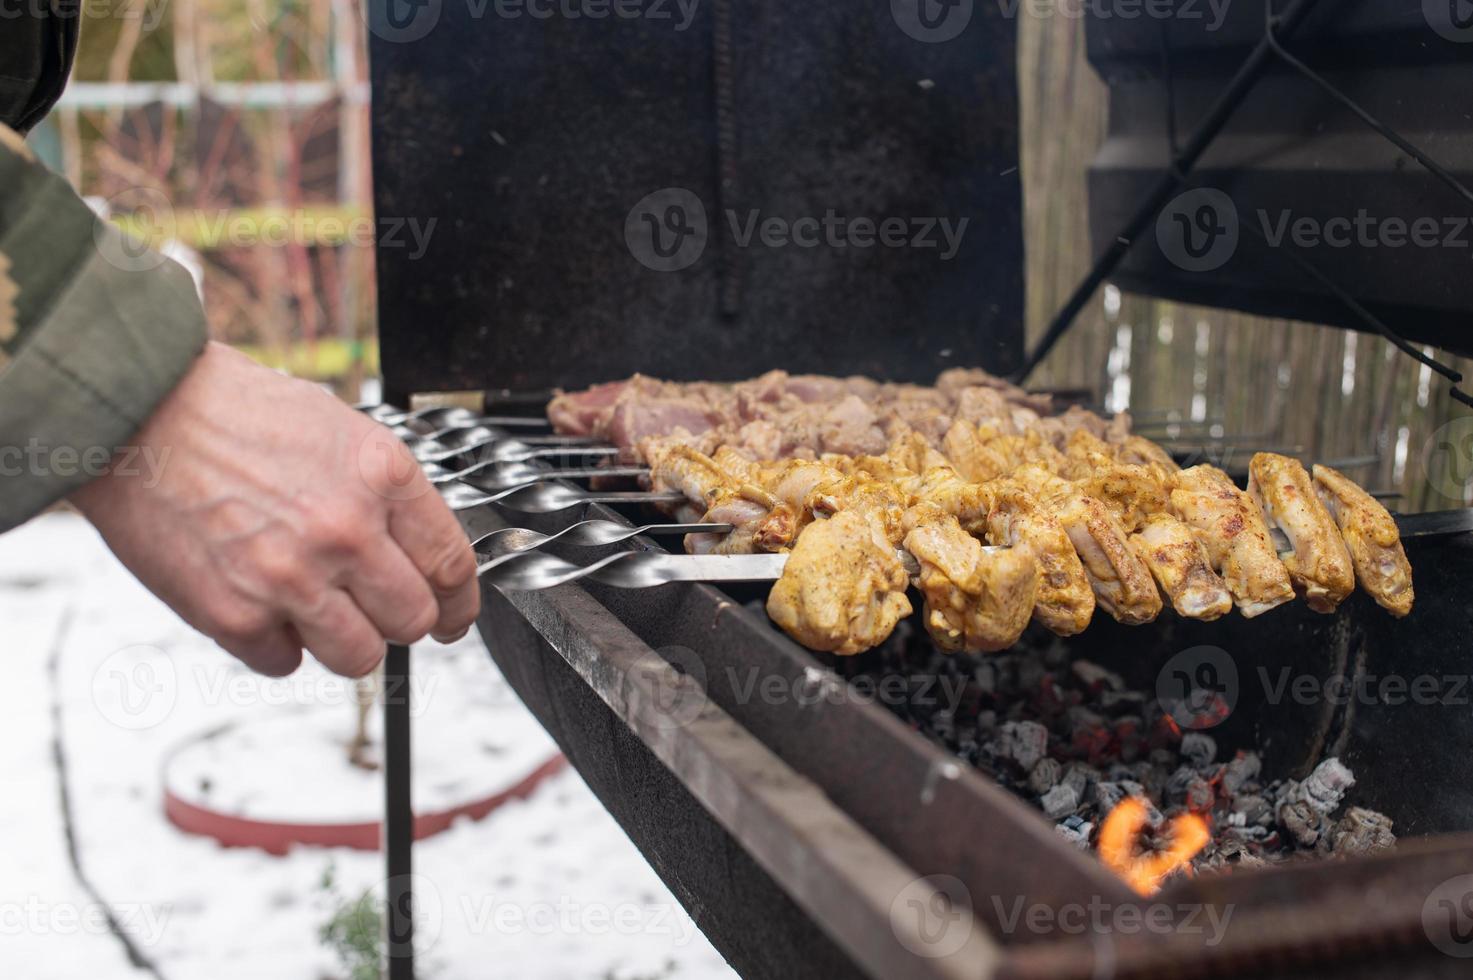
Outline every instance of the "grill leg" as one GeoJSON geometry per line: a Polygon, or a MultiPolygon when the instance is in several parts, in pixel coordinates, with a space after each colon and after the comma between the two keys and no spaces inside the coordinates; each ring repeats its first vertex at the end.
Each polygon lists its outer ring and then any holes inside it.
{"type": "Polygon", "coordinates": [[[408,647],[389,645],[384,668],[384,753],[386,799],[384,829],[384,847],[386,855],[386,912],[388,980],[413,980],[412,858],[413,824],[411,784],[409,676],[410,664],[408,647]]]}

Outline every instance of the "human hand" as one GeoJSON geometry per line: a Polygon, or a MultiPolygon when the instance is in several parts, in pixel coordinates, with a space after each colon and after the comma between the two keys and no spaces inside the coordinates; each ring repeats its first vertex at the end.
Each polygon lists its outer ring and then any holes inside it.
{"type": "Polygon", "coordinates": [[[284,676],[300,665],[303,646],[332,671],[351,677],[366,675],[380,662],[386,642],[411,643],[428,634],[447,642],[464,635],[480,610],[474,555],[462,530],[405,447],[387,430],[309,383],[280,376],[223,345],[211,344],[134,440],[157,464],[145,477],[132,468],[99,477],[74,494],[71,500],[96,527],[123,564],[184,619],[258,672],[284,676]]]}

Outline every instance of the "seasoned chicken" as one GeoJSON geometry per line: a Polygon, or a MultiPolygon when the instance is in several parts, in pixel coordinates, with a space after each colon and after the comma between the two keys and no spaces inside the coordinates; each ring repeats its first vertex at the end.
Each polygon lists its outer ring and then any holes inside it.
{"type": "Polygon", "coordinates": [[[796,640],[811,649],[852,656],[884,642],[899,621],[913,611],[906,594],[907,576],[900,558],[873,518],[859,510],[841,510],[829,519],[812,522],[799,536],[780,578],[769,594],[766,611],[774,622],[796,640]]]}
{"type": "Polygon", "coordinates": [[[709,506],[718,493],[735,483],[734,479],[710,458],[691,446],[670,440],[646,440],[641,447],[649,460],[652,488],[658,491],[677,491],[684,494],[693,504],[709,506]]]}
{"type": "Polygon", "coordinates": [[[964,531],[956,519],[931,505],[923,504],[907,513],[906,522],[911,527],[904,540],[905,549],[916,559],[920,568],[913,581],[925,597],[924,620],[927,630],[940,648],[947,651],[992,652],[1005,649],[1017,642],[1032,615],[1040,576],[1038,564],[1027,545],[989,551],[974,537],[964,531]]]}
{"type": "Polygon", "coordinates": [[[1282,557],[1296,592],[1304,595],[1308,606],[1317,612],[1332,613],[1354,588],[1354,574],[1349,553],[1337,527],[1315,490],[1309,474],[1298,460],[1272,453],[1258,453],[1251,459],[1248,492],[1272,525],[1281,529],[1289,540],[1293,552],[1282,557]]]}
{"type": "Polygon", "coordinates": [[[1178,614],[1184,617],[1206,621],[1216,620],[1232,610],[1233,599],[1225,583],[1213,570],[1207,550],[1188,526],[1170,515],[1159,513],[1148,517],[1139,531],[1130,536],[1130,544],[1146,563],[1178,614]]]}
{"type": "Polygon", "coordinates": [[[1028,465],[1015,470],[1014,477],[1038,498],[1045,511],[1057,519],[1068,535],[1082,562],[1099,606],[1122,624],[1137,625],[1153,621],[1161,612],[1162,602],[1148,567],[1129,545],[1127,533],[1113,513],[1099,500],[1084,493],[1068,481],[1053,475],[1038,465],[1028,465]]]}
{"type": "Polygon", "coordinates": [[[987,537],[995,545],[1014,547],[1026,545],[1038,563],[1040,579],[1032,617],[1059,636],[1070,636],[1082,632],[1093,618],[1095,598],[1088,576],[1071,540],[1057,519],[1045,511],[1021,485],[1012,480],[998,480],[985,487],[991,503],[987,518],[987,537]]]}
{"type": "Polygon", "coordinates": [[[946,433],[942,445],[945,455],[960,475],[973,483],[982,483],[1004,476],[1014,468],[1009,460],[980,437],[977,426],[959,418],[946,433]]]}
{"type": "Polygon", "coordinates": [[[1325,466],[1316,465],[1313,469],[1313,479],[1318,495],[1337,524],[1352,561],[1358,581],[1377,603],[1398,618],[1408,615],[1413,605],[1414,595],[1411,572],[1394,519],[1377,500],[1336,470],[1325,466]]]}
{"type": "Polygon", "coordinates": [[[1156,471],[1159,476],[1165,479],[1180,471],[1181,467],[1175,461],[1164,449],[1152,441],[1136,435],[1127,435],[1120,444],[1114,447],[1117,460],[1125,464],[1146,466],[1156,471]]]}
{"type": "Polygon", "coordinates": [[[1288,572],[1275,552],[1262,514],[1252,500],[1235,486],[1225,472],[1205,463],[1180,472],[1174,476],[1170,500],[1174,514],[1193,529],[1206,548],[1213,567],[1221,574],[1238,607],[1245,617],[1253,618],[1293,599],[1294,595],[1288,572]]]}

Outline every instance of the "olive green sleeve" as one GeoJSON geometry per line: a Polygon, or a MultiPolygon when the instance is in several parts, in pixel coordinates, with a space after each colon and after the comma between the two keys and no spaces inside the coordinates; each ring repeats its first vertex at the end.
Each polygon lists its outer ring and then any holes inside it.
{"type": "Polygon", "coordinates": [[[126,460],[129,440],[190,367],[206,342],[206,323],[192,279],[181,266],[140,248],[112,225],[98,220],[67,183],[35,160],[15,133],[0,125],[0,532],[15,526],[95,477],[115,454],[126,460]]]}

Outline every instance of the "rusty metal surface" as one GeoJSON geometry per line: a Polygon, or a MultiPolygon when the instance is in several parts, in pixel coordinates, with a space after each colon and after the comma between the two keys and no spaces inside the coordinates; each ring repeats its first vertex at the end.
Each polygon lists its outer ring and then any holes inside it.
{"type": "Polygon", "coordinates": [[[434,25],[416,41],[372,37],[373,131],[376,212],[383,221],[436,219],[425,252],[382,246],[377,250],[382,358],[389,395],[424,390],[577,386],[642,372],[675,378],[736,379],[774,367],[922,381],[953,365],[983,365],[1003,374],[1017,365],[1022,344],[1023,264],[1013,23],[992,3],[977,3],[967,29],[946,43],[923,43],[902,30],[887,3],[752,1],[731,8],[727,71],[713,55],[715,4],[699,3],[685,31],[668,20],[501,17],[496,4],[431,3],[416,9],[434,25]],[[725,209],[744,227],[750,219],[848,218],[970,221],[956,256],[943,261],[935,248],[739,245],[725,209]],[[636,259],[625,239],[625,221],[642,198],[664,188],[684,188],[707,214],[708,244],[691,267],[656,272],[636,259]]]}

